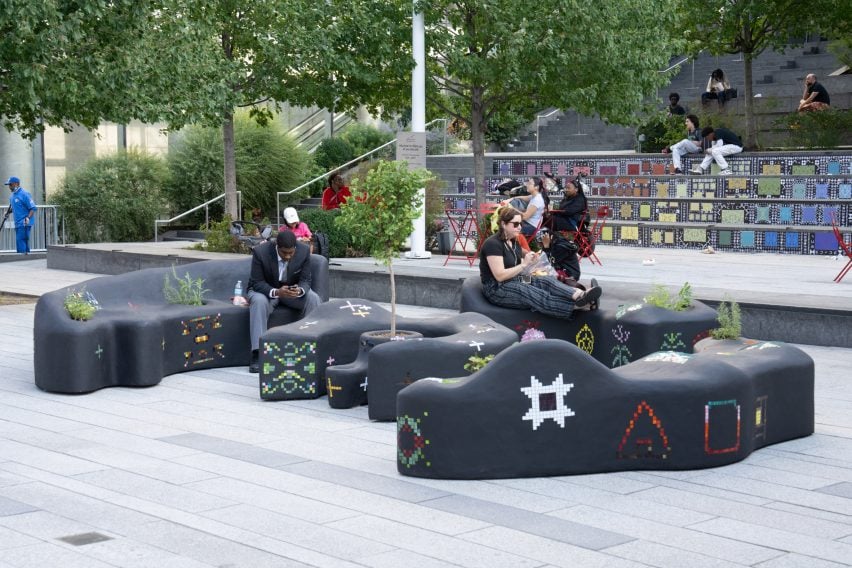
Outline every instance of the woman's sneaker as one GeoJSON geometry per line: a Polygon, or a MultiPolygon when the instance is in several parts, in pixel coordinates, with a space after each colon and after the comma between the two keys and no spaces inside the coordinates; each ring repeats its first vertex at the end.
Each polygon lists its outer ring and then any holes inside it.
{"type": "Polygon", "coordinates": [[[732,175],[732,172],[729,167],[720,171],[719,174],[723,176],[732,175]]]}
{"type": "Polygon", "coordinates": [[[690,170],[691,175],[692,174],[698,175],[702,175],[705,173],[704,169],[699,166],[693,166],[690,170]]]}

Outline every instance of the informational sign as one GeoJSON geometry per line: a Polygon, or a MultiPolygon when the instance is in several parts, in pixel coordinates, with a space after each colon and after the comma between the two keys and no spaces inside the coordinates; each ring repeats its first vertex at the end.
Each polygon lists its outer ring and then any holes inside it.
{"type": "Polygon", "coordinates": [[[401,132],[397,134],[396,155],[396,159],[400,161],[405,160],[408,164],[410,170],[421,168],[426,169],[426,132],[401,132]]]}

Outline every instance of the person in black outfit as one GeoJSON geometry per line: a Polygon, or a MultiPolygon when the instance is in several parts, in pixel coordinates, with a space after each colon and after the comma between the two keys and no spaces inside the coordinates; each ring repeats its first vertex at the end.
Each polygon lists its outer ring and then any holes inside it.
{"type": "Polygon", "coordinates": [[[798,108],[798,112],[803,112],[825,110],[830,107],[830,98],[828,93],[824,86],[817,82],[815,74],[807,74],[805,81],[804,93],[798,108]]]}
{"type": "Polygon", "coordinates": [[[573,182],[569,181],[564,190],[564,196],[558,205],[557,208],[550,212],[551,221],[550,228],[554,231],[575,231],[579,230],[585,216],[587,208],[587,200],[583,191],[573,182]]]}
{"type": "Polygon", "coordinates": [[[686,113],[685,109],[679,104],[680,97],[678,93],[674,92],[669,94],[669,99],[670,103],[667,109],[669,116],[676,115],[685,115],[686,113]]]}

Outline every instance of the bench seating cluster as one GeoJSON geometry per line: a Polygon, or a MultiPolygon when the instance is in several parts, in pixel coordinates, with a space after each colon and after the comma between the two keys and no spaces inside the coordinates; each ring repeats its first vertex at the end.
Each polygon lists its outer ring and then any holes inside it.
{"type": "Polygon", "coordinates": [[[706,468],[740,461],[759,447],[811,434],[814,429],[814,367],[812,359],[796,347],[780,343],[748,341],[720,342],[710,339],[699,342],[696,353],[658,352],[611,371],[575,346],[560,340],[527,341],[504,351],[485,367],[470,377],[419,381],[398,394],[397,443],[398,472],[419,477],[471,479],[561,475],[644,469],[667,470],[706,468]]]}
{"type": "MultiPolygon", "coordinates": [[[[158,384],[165,375],[192,370],[248,364],[250,352],[249,335],[249,311],[247,307],[233,305],[231,299],[236,281],[248,282],[251,260],[247,257],[237,260],[205,261],[180,266],[176,271],[178,277],[204,278],[206,303],[201,306],[167,304],[163,293],[164,277],[171,274],[171,268],[152,268],[119,275],[96,278],[79,285],[51,292],[41,297],[36,305],[34,325],[34,368],[36,385],[46,391],[62,393],[84,393],[111,386],[147,386],[158,384]],[[90,321],[78,321],[71,319],[64,307],[65,298],[70,292],[83,290],[101,306],[90,321]]],[[[312,254],[312,288],[327,301],[329,279],[327,258],[312,254]]],[[[297,319],[298,313],[283,307],[273,312],[269,325],[282,325],[297,319]]]]}

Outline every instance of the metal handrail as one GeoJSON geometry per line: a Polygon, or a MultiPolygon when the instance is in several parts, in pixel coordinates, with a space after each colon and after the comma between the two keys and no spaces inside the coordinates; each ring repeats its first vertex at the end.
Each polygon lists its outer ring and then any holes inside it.
{"type": "Polygon", "coordinates": [[[540,126],[540,118],[547,118],[560,111],[560,109],[555,109],[547,114],[541,115],[536,115],[536,152],[540,151],[539,150],[540,126]]]}
{"type": "MultiPolygon", "coordinates": [[[[281,205],[280,200],[283,195],[290,195],[309,186],[314,183],[328,177],[331,173],[336,172],[355,164],[359,163],[364,159],[381,150],[397,142],[396,138],[393,139],[367,152],[308,181],[288,191],[280,191],[276,193],[276,222],[281,219],[281,205]]],[[[431,125],[438,122],[443,122],[445,126],[444,131],[444,153],[446,153],[446,125],[449,119],[443,118],[437,118],[425,124],[426,129],[431,125]]]]}
{"type": "MultiPolygon", "coordinates": [[[[47,246],[59,243],[59,214],[57,205],[37,205],[37,210],[32,225],[35,229],[30,232],[30,252],[42,252],[47,250],[47,246]]],[[[0,253],[16,253],[16,238],[13,217],[11,214],[0,234],[0,253]]],[[[0,211],[0,215],[6,211],[5,205],[0,211]]]]}
{"type": "MultiPolygon", "coordinates": [[[[209,206],[226,197],[226,192],[195,207],[167,220],[154,220],[154,242],[158,242],[158,226],[162,225],[166,225],[171,223],[203,208],[205,209],[205,228],[209,230],[209,206]]],[[[238,203],[238,211],[242,211],[241,198],[241,191],[236,191],[238,203]]]]}
{"type": "Polygon", "coordinates": [[[671,66],[664,70],[658,71],[660,73],[665,73],[679,66],[690,59],[692,59],[692,56],[686,56],[681,60],[671,65],[671,66]]]}

